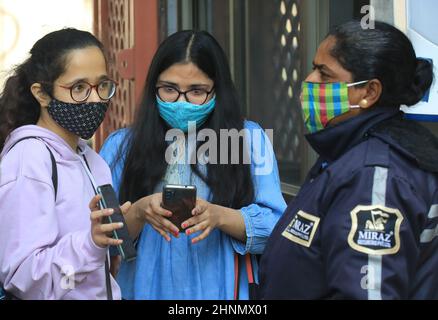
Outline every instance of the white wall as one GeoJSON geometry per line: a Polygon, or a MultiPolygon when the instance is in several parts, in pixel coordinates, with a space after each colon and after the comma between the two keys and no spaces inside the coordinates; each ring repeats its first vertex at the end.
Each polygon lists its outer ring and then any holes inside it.
{"type": "Polygon", "coordinates": [[[406,4],[406,0],[371,0],[370,4],[374,7],[376,15],[376,20],[383,21],[392,24],[401,30],[405,32],[407,31],[407,25],[406,4]]]}
{"type": "Polygon", "coordinates": [[[407,15],[406,0],[394,0],[394,25],[398,28],[406,33],[407,31],[407,15]]]}
{"type": "Polygon", "coordinates": [[[93,0],[0,0],[0,92],[7,74],[13,66],[20,63],[27,58],[29,51],[35,42],[47,33],[66,27],[72,27],[88,31],[92,31],[93,23],[93,0]]]}
{"type": "Polygon", "coordinates": [[[374,8],[375,9],[376,19],[377,20],[393,24],[394,18],[394,6],[393,1],[387,0],[371,0],[370,3],[374,8]]]}

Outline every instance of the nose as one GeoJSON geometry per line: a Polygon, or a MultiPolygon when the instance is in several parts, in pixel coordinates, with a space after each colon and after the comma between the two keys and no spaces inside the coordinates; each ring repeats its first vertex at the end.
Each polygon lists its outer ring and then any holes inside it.
{"type": "Polygon", "coordinates": [[[178,102],[188,102],[188,101],[183,93],[181,93],[177,101],[178,102]]]}
{"type": "Polygon", "coordinates": [[[103,101],[99,96],[97,92],[97,87],[93,87],[91,90],[90,95],[87,100],[87,102],[101,102],[103,101]]]}
{"type": "Polygon", "coordinates": [[[309,74],[305,80],[305,82],[314,82],[316,83],[320,82],[320,78],[318,72],[315,70],[309,74]]]}

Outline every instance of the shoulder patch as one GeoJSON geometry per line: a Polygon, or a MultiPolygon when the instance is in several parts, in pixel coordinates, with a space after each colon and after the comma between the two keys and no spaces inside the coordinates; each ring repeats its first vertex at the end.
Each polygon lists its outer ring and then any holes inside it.
{"type": "Polygon", "coordinates": [[[282,234],[286,238],[298,244],[302,245],[306,247],[310,247],[319,224],[320,218],[302,211],[299,211],[294,217],[291,222],[286,228],[282,234]]]}
{"type": "Polygon", "coordinates": [[[403,220],[403,216],[399,210],[378,205],[372,206],[363,206],[359,205],[351,213],[351,219],[352,223],[350,232],[348,238],[348,243],[351,248],[362,253],[373,255],[387,255],[396,254],[400,248],[400,227],[403,220]]]}

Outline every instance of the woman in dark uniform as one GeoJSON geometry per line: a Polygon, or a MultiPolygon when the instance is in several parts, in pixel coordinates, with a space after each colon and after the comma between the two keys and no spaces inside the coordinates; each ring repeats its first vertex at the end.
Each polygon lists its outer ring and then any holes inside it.
{"type": "Polygon", "coordinates": [[[438,299],[438,293],[438,175],[438,141],[430,132],[418,124],[404,119],[399,106],[412,106],[419,102],[430,88],[433,81],[433,65],[427,60],[417,58],[411,42],[402,32],[387,24],[376,22],[375,29],[362,29],[359,22],[350,22],[335,28],[321,44],[314,59],[314,69],[303,84],[302,105],[305,123],[310,133],[305,137],[320,157],[308,176],[297,197],[289,205],[273,232],[261,260],[261,298],[269,299],[438,299]]]}

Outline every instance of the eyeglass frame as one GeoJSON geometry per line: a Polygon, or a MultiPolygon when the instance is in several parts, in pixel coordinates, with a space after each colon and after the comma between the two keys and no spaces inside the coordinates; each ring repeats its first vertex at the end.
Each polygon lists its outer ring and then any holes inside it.
{"type": "Polygon", "coordinates": [[[107,101],[111,100],[114,96],[117,90],[117,86],[119,85],[117,81],[110,79],[103,79],[105,80],[101,80],[98,84],[93,85],[88,82],[84,80],[79,81],[70,86],[66,86],[58,84],[57,85],[62,88],[64,89],[68,89],[70,91],[70,95],[72,99],[76,102],[80,103],[86,101],[90,96],[93,89],[95,89],[96,92],[100,99],[107,101]],[[73,95],[72,88],[79,83],[85,83],[91,87],[89,93],[85,99],[79,101],[74,98],[73,95]],[[101,83],[106,81],[110,81],[114,83],[115,84],[115,88],[114,92],[110,98],[105,99],[101,97],[97,88],[101,83]]]}
{"type": "Polygon", "coordinates": [[[208,100],[209,95],[215,90],[215,89],[214,85],[210,91],[209,91],[202,89],[196,88],[185,91],[181,91],[177,88],[173,86],[165,85],[157,87],[156,88],[156,94],[160,99],[164,101],[161,97],[160,96],[158,92],[160,88],[172,88],[178,92],[178,94],[177,98],[173,101],[166,101],[164,102],[168,102],[173,103],[178,101],[181,96],[181,94],[184,95],[186,102],[193,103],[189,101],[186,94],[189,92],[197,90],[202,90],[206,92],[207,94],[204,102],[198,105],[204,105],[208,100]]]}

